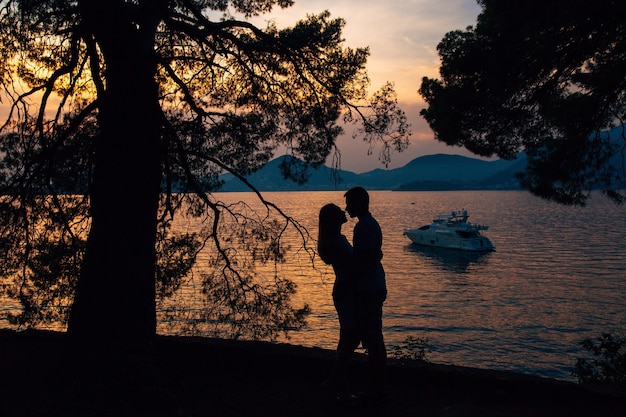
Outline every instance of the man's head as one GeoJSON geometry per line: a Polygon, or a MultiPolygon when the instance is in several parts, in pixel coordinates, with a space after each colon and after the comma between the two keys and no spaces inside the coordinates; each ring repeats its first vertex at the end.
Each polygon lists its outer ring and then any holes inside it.
{"type": "Polygon", "coordinates": [[[369,212],[369,196],[367,192],[364,188],[360,187],[354,187],[347,191],[344,195],[346,202],[346,211],[352,218],[361,216],[369,212]]]}

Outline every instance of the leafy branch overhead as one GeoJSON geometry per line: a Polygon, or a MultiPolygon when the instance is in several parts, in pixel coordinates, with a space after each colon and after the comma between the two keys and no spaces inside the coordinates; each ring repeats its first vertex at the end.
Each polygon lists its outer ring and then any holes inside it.
{"type": "MultiPolygon", "coordinates": [[[[262,335],[272,337],[277,331],[302,326],[308,308],[290,305],[293,283],[281,277],[261,283],[254,266],[264,262],[281,262],[285,248],[281,236],[292,228],[307,242],[308,234],[295,220],[255,191],[262,209],[226,204],[209,193],[220,188],[219,175],[227,171],[242,179],[279,153],[287,152],[313,166],[324,163],[331,154],[339,155],[335,144],[346,123],[357,123],[358,137],[381,151],[381,162],[388,163],[391,152],[404,150],[410,134],[404,112],[398,106],[392,83],[370,96],[366,65],[369,49],[344,47],[342,32],[345,22],[327,12],[308,16],[288,28],[254,26],[248,18],[294,4],[290,0],[210,1],[200,0],[0,1],[0,78],[2,106],[8,111],[0,132],[0,209],[6,214],[0,227],[3,290],[25,306],[24,316],[13,318],[23,324],[39,321],[42,305],[70,305],[53,319],[69,323],[69,332],[97,338],[92,329],[125,323],[111,331],[130,338],[155,332],[154,280],[163,299],[170,298],[194,275],[198,254],[208,250],[211,272],[204,276],[204,302],[216,315],[206,319],[242,324],[250,334],[253,322],[262,322],[262,335]],[[183,217],[203,226],[188,233],[176,232],[175,223],[183,217]],[[46,259],[71,263],[72,268],[56,266],[54,275],[41,264],[46,259]],[[52,283],[39,285],[44,276],[63,289],[51,295],[52,283]]],[[[300,181],[306,179],[302,166],[284,173],[300,181]]]]}
{"type": "Polygon", "coordinates": [[[440,79],[424,78],[419,92],[430,106],[421,113],[434,131],[437,139],[450,145],[460,145],[479,155],[512,159],[520,152],[526,152],[528,167],[519,177],[522,185],[537,195],[562,203],[584,205],[592,189],[601,189],[616,202],[622,202],[626,185],[626,137],[625,130],[626,108],[626,23],[623,3],[615,0],[584,1],[578,0],[565,3],[558,0],[539,1],[479,0],[482,10],[475,27],[449,32],[437,46],[441,58],[440,79]]]}

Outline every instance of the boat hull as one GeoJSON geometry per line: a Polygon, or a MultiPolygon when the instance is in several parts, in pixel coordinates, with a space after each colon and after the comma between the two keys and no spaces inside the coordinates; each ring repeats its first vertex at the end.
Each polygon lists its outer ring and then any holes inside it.
{"type": "Polygon", "coordinates": [[[419,229],[408,229],[404,231],[404,235],[408,237],[413,243],[419,245],[469,251],[494,251],[495,247],[487,237],[480,235],[472,237],[462,237],[447,231],[434,230],[421,228],[419,229]]]}

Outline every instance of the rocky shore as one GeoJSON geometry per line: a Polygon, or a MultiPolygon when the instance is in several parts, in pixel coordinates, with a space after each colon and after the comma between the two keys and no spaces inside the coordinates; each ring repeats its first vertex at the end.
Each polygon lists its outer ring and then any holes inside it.
{"type": "MultiPolygon", "coordinates": [[[[626,417],[626,389],[590,386],[506,372],[433,364],[417,361],[390,360],[389,369],[390,399],[384,404],[368,405],[355,402],[337,402],[327,397],[320,386],[332,367],[334,351],[283,344],[184,337],[158,337],[155,348],[154,373],[140,381],[130,381],[126,375],[119,375],[119,380],[103,382],[95,375],[77,380],[67,376],[65,370],[70,367],[71,357],[65,354],[65,334],[56,332],[0,330],[0,417],[88,417],[231,416],[235,417],[262,416],[267,417],[348,416],[511,417],[523,416],[612,417],[626,417]]],[[[354,390],[361,390],[366,374],[366,360],[359,354],[353,368],[354,390]]]]}

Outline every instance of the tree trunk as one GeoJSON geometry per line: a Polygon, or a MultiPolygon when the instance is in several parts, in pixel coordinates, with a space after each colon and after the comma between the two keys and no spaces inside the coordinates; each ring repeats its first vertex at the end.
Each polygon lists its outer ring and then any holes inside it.
{"type": "Polygon", "coordinates": [[[92,223],[68,328],[72,342],[81,350],[95,349],[99,352],[146,357],[156,332],[155,283],[156,257],[155,253],[156,223],[160,186],[161,151],[160,140],[160,124],[161,116],[155,79],[156,67],[153,56],[154,39],[146,35],[146,29],[139,30],[134,22],[120,22],[120,10],[107,7],[106,2],[84,2],[86,27],[91,29],[104,57],[106,92],[98,97],[100,134],[96,141],[94,180],[90,191],[92,223]]]}

